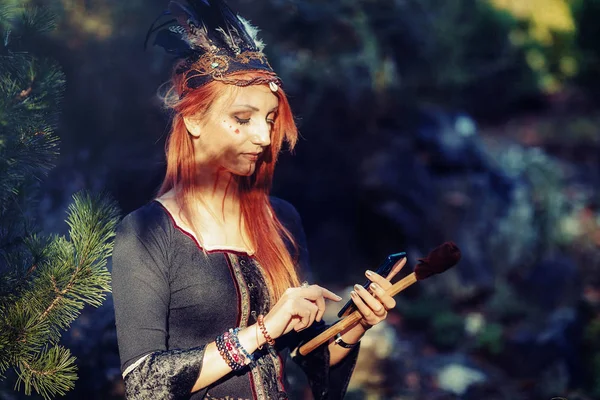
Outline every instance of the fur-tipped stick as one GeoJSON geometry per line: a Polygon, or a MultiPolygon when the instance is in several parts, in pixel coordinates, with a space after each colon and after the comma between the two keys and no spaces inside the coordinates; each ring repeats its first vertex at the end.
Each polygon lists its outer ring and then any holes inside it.
{"type": "MultiPolygon", "coordinates": [[[[385,291],[392,296],[396,295],[419,280],[423,280],[433,275],[441,273],[456,265],[460,259],[461,255],[459,248],[452,242],[447,242],[433,249],[427,257],[419,259],[419,264],[415,266],[414,272],[397,282],[385,291]]],[[[354,311],[351,314],[337,322],[308,342],[301,346],[298,351],[303,356],[309,353],[321,345],[327,342],[341,332],[355,325],[360,321],[362,317],[359,311],[354,311]]]]}
{"type": "MultiPolygon", "coordinates": [[[[403,258],[397,261],[394,265],[391,270],[388,274],[386,278],[386,279],[391,281],[395,275],[399,273],[406,263],[406,259],[404,256],[403,258]]],[[[349,315],[354,311],[356,311],[356,307],[352,302],[351,306],[339,317],[345,317],[349,315]]]]}

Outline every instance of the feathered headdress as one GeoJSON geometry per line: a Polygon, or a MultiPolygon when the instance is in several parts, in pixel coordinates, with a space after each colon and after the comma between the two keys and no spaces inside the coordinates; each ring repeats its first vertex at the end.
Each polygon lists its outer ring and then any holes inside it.
{"type": "Polygon", "coordinates": [[[197,88],[213,80],[217,80],[240,86],[263,83],[268,83],[274,92],[281,83],[263,53],[264,43],[257,38],[258,30],[247,21],[237,15],[221,0],[171,0],[167,8],[152,25],[146,37],[145,45],[146,47],[151,36],[155,35],[154,44],[163,47],[167,52],[185,60],[177,72],[186,74],[186,83],[188,88],[197,88]],[[267,77],[251,80],[237,80],[231,77],[232,73],[244,70],[257,70],[267,72],[267,77]]]}

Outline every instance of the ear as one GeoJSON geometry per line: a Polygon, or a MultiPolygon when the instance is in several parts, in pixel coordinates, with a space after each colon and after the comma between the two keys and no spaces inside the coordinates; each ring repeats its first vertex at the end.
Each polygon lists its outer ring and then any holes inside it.
{"type": "Polygon", "coordinates": [[[200,123],[200,121],[196,118],[184,116],[183,119],[185,125],[189,134],[193,136],[194,138],[198,138],[200,135],[201,128],[200,123]]]}

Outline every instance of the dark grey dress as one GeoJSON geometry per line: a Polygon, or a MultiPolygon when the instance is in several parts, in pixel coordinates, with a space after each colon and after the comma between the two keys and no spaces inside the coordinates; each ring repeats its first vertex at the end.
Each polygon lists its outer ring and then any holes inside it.
{"type": "MultiPolygon", "coordinates": [[[[286,399],[285,364],[287,357],[300,343],[309,339],[325,328],[324,323],[316,324],[300,333],[292,332],[278,339],[275,348],[265,346],[256,352],[259,359],[254,368],[246,367],[238,372],[232,372],[208,387],[190,395],[191,390],[202,368],[211,368],[203,364],[204,346],[230,328],[253,325],[258,314],[267,314],[271,307],[265,283],[264,272],[254,257],[247,254],[226,250],[203,252],[193,237],[178,227],[166,209],[156,200],[125,217],[118,228],[113,256],[112,279],[119,350],[128,399],[286,399]]],[[[305,372],[316,399],[340,399],[344,396],[358,353],[358,346],[341,362],[334,367],[329,368],[329,352],[327,346],[323,345],[305,357],[295,356],[294,360],[305,372]]],[[[308,269],[308,255],[300,218],[294,207],[282,200],[271,197],[271,203],[279,219],[292,233],[299,246],[299,269],[305,273],[308,269]]]]}

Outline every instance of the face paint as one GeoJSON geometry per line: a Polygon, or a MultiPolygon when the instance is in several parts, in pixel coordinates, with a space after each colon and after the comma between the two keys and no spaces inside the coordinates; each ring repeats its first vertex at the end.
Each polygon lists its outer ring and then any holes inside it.
{"type": "MultiPolygon", "coordinates": [[[[210,168],[217,171],[221,171],[240,176],[251,176],[256,170],[258,161],[265,149],[270,145],[271,115],[278,106],[278,100],[269,89],[261,85],[251,85],[240,89],[232,104],[226,108],[219,102],[215,107],[216,111],[207,114],[204,122],[206,134],[199,140],[194,142],[194,148],[198,155],[198,164],[202,164],[202,168],[210,168]]],[[[217,100],[224,102],[230,100],[224,97],[217,100]]]]}

